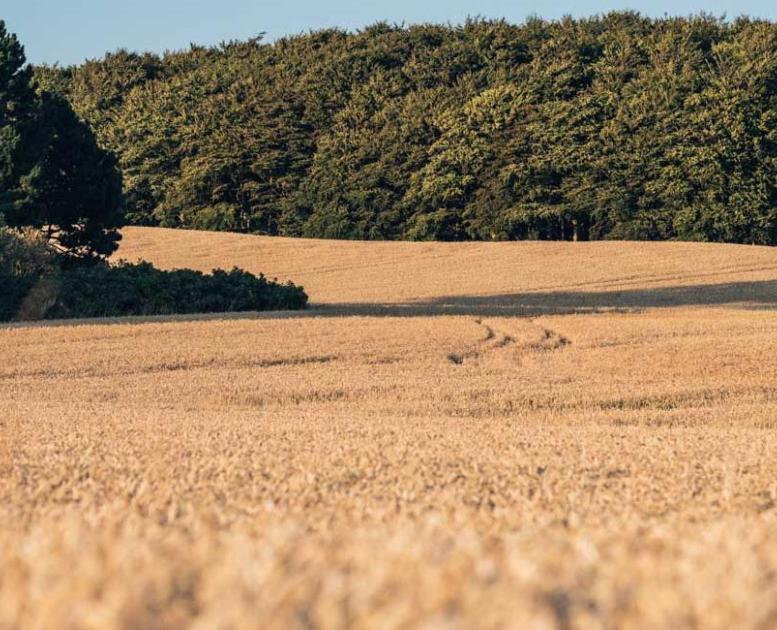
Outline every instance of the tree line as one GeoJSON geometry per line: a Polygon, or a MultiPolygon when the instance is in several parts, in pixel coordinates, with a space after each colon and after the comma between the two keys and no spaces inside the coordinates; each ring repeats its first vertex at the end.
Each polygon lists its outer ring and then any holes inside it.
{"type": "Polygon", "coordinates": [[[474,18],[461,26],[376,24],[357,32],[330,29],[264,43],[261,38],[157,55],[119,51],[74,67],[38,67],[33,70],[39,89],[66,99],[93,131],[101,148],[117,155],[129,223],[328,238],[446,240],[561,239],[679,239],[770,244],[777,242],[777,23],[745,18],[728,21],[709,16],[651,19],[632,12],[618,12],[586,19],[528,20],[520,25],[474,18]]]}

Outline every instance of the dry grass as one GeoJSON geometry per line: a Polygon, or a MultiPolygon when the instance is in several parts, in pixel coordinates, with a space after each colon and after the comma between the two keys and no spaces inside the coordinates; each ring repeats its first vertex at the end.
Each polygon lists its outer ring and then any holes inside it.
{"type": "Polygon", "coordinates": [[[379,244],[315,242],[131,229],[120,254],[131,259],[143,255],[163,266],[240,266],[303,282],[317,306],[306,313],[8,327],[0,332],[0,627],[426,627],[430,628],[777,627],[777,249],[689,244],[379,244]]]}

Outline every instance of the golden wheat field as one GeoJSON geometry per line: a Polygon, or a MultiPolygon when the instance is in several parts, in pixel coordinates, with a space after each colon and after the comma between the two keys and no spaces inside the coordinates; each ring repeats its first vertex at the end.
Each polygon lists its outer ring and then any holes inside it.
{"type": "Polygon", "coordinates": [[[150,260],[163,267],[241,267],[305,285],[313,304],[307,312],[8,325],[0,334],[0,628],[777,628],[777,249],[679,243],[369,243],[298,240],[136,228],[127,229],[119,257],[150,260]]]}

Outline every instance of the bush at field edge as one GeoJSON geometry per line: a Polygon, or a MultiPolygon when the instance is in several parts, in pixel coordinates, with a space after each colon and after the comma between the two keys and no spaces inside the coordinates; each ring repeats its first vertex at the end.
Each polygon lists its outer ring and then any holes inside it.
{"type": "Polygon", "coordinates": [[[216,270],[209,274],[187,269],[168,271],[159,270],[148,262],[108,264],[103,262],[86,265],[63,264],[62,258],[49,249],[36,231],[17,231],[0,227],[0,320],[105,317],[135,315],[157,315],[299,309],[307,307],[308,297],[302,288],[290,283],[284,284],[235,268],[230,271],[216,270]]]}
{"type": "Polygon", "coordinates": [[[132,263],[122,262],[114,266],[102,265],[72,268],[61,272],[58,281],[58,295],[56,301],[46,314],[46,318],[103,317],[134,315],[159,315],[301,309],[307,306],[308,298],[303,289],[291,283],[282,284],[237,268],[227,271],[216,269],[210,274],[188,269],[163,271],[146,262],[132,263]]]}

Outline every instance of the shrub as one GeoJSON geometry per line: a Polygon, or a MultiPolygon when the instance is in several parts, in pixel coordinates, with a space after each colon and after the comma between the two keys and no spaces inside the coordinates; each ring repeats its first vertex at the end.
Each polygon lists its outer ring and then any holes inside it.
{"type": "Polygon", "coordinates": [[[32,229],[14,230],[0,226],[0,273],[9,276],[34,276],[51,271],[55,266],[55,256],[47,245],[45,240],[39,231],[32,229]]]}
{"type": "Polygon", "coordinates": [[[210,275],[192,270],[163,271],[146,262],[132,264],[124,262],[111,266],[103,262],[86,265],[59,256],[49,248],[44,237],[36,230],[30,229],[21,231],[0,227],[0,320],[76,317],[103,317],[133,315],[157,315],[291,309],[301,309],[307,305],[308,298],[303,289],[291,283],[281,284],[236,268],[230,271],[215,270],[210,275]]]}
{"type": "Polygon", "coordinates": [[[41,276],[52,272],[56,267],[55,256],[47,246],[42,236],[36,230],[26,230],[18,231],[0,227],[0,320],[9,320],[15,317],[25,297],[41,276]]]}
{"type": "Polygon", "coordinates": [[[13,276],[0,272],[0,321],[7,321],[13,319],[16,315],[21,305],[24,298],[35,283],[37,279],[30,277],[21,277],[13,276]]]}
{"type": "Polygon", "coordinates": [[[192,270],[162,271],[145,262],[133,264],[123,262],[113,267],[104,264],[71,268],[59,273],[58,296],[54,306],[46,313],[46,318],[77,317],[103,317],[133,315],[156,315],[294,309],[305,308],[308,298],[303,289],[290,283],[281,284],[236,268],[230,271],[216,270],[208,275],[192,270]]]}

